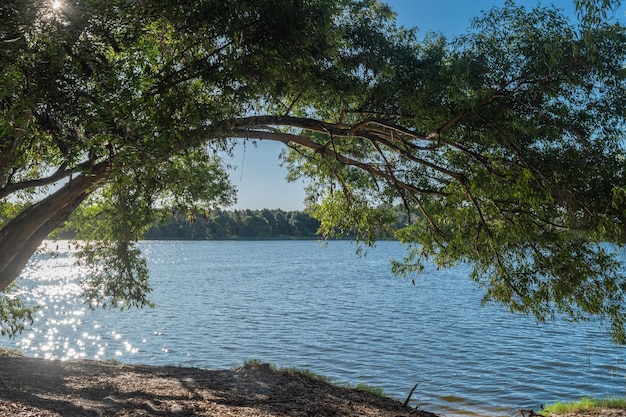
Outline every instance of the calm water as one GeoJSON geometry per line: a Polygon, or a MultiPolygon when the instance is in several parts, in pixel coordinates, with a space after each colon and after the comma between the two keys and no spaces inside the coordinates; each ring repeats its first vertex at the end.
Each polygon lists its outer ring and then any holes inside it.
{"type": "Polygon", "coordinates": [[[626,395],[626,350],[612,346],[601,329],[591,325],[552,324],[539,326],[530,318],[511,315],[499,307],[479,307],[480,292],[467,277],[469,271],[464,267],[438,271],[430,269],[414,285],[390,274],[389,260],[402,258],[403,248],[395,242],[379,244],[364,257],[357,257],[350,242],[330,242],[326,248],[313,241],[224,242],[142,242],[152,275],[154,309],[92,312],[76,300],[81,271],[61,244],[59,256],[37,255],[23,274],[20,282],[27,290],[27,299],[43,306],[32,329],[23,333],[15,341],[3,340],[3,345],[20,347],[30,356],[57,358],[117,359],[122,362],[227,368],[253,358],[271,362],[279,366],[305,368],[349,384],[363,383],[383,388],[390,395],[403,401],[413,384],[420,383],[412,399],[425,409],[446,414],[475,413],[493,415],[519,415],[518,408],[538,408],[546,402],[577,399],[583,396],[626,395]]]}

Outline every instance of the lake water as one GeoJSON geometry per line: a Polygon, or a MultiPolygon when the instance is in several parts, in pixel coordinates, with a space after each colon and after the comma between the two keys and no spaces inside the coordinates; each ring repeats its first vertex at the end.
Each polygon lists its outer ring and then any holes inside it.
{"type": "Polygon", "coordinates": [[[607,335],[597,325],[557,323],[539,325],[531,318],[512,315],[502,308],[478,305],[482,294],[469,279],[466,266],[445,270],[428,269],[414,284],[390,274],[390,259],[400,259],[405,251],[397,242],[381,242],[363,257],[355,256],[355,246],[346,241],[330,242],[326,247],[314,241],[141,242],[152,276],[154,309],[92,312],[76,299],[81,270],[73,264],[71,255],[62,243],[57,256],[37,254],[19,279],[29,301],[43,306],[33,327],[13,341],[4,338],[2,345],[21,348],[29,356],[62,359],[114,359],[128,363],[166,364],[218,369],[241,365],[245,360],[256,359],[271,362],[278,366],[304,368],[329,377],[339,383],[366,384],[382,388],[389,395],[403,401],[414,384],[419,383],[412,403],[433,412],[448,414],[519,415],[520,408],[537,410],[542,404],[559,400],[574,400],[584,396],[626,395],[626,350],[611,345],[607,335]]]}

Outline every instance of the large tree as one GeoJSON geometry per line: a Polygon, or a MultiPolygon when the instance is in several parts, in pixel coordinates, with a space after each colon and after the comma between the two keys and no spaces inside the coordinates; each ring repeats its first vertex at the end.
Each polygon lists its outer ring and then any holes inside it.
{"type": "MultiPolygon", "coordinates": [[[[83,258],[93,268],[85,283],[88,302],[122,307],[147,303],[147,269],[134,244],[153,220],[155,207],[207,209],[233,202],[234,190],[228,182],[223,159],[235,140],[275,140],[287,144],[285,159],[294,175],[309,179],[309,207],[322,221],[323,234],[355,233],[366,243],[394,234],[409,246],[408,258],[393,265],[397,273],[413,274],[429,259],[444,267],[465,261],[475,266],[471,277],[485,288],[485,298],[544,320],[560,313],[577,320],[597,317],[606,321],[614,341],[626,343],[625,279],[618,256],[606,242],[621,244],[624,240],[624,212],[626,205],[624,138],[626,37],[622,27],[609,21],[607,1],[579,1],[581,23],[571,23],[553,8],[523,9],[510,2],[477,18],[468,34],[450,42],[435,34],[418,41],[413,31],[396,27],[390,9],[374,0],[223,0],[67,1],[21,0],[0,5],[0,198],[3,222],[0,231],[0,290],[8,289],[42,240],[71,217],[91,243],[84,245],[83,258]],[[412,220],[400,231],[391,230],[397,219],[388,210],[401,202],[412,220]]],[[[2,305],[18,319],[29,315],[8,297],[2,305]]]]}

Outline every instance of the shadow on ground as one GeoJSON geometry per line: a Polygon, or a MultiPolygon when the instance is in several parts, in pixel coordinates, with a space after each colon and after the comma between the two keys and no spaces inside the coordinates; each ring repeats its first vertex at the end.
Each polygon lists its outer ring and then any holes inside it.
{"type": "Polygon", "coordinates": [[[390,417],[408,416],[433,417],[430,413],[406,407],[394,400],[380,397],[365,391],[335,386],[301,373],[289,370],[277,370],[266,364],[254,364],[231,370],[206,370],[178,367],[155,367],[140,365],[126,365],[92,361],[74,361],[62,362],[15,356],[0,356],[0,415],[28,417],[50,417],[95,416],[116,417],[139,416],[166,416],[171,417],[194,416],[333,416],[358,417],[367,416],[390,417]]]}

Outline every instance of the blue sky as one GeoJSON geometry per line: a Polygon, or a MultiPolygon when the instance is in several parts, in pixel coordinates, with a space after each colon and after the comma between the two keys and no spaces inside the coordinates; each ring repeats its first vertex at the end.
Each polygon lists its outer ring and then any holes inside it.
{"type": "MultiPolygon", "coordinates": [[[[285,180],[286,169],[279,166],[278,156],[283,145],[262,140],[255,147],[248,143],[244,154],[243,147],[239,145],[231,164],[237,166],[231,173],[231,180],[238,190],[238,203],[232,208],[241,209],[264,209],[303,210],[304,191],[302,183],[289,183],[285,180]]],[[[440,32],[450,37],[464,33],[472,18],[479,15],[482,10],[487,10],[494,6],[502,6],[506,0],[389,0],[385,1],[397,12],[398,24],[408,27],[417,27],[419,36],[431,31],[440,32]]],[[[529,7],[552,4],[575,17],[574,0],[564,0],[544,1],[518,0],[517,4],[529,7]]],[[[622,24],[626,24],[625,14],[626,4],[615,14],[622,24]]]]}

